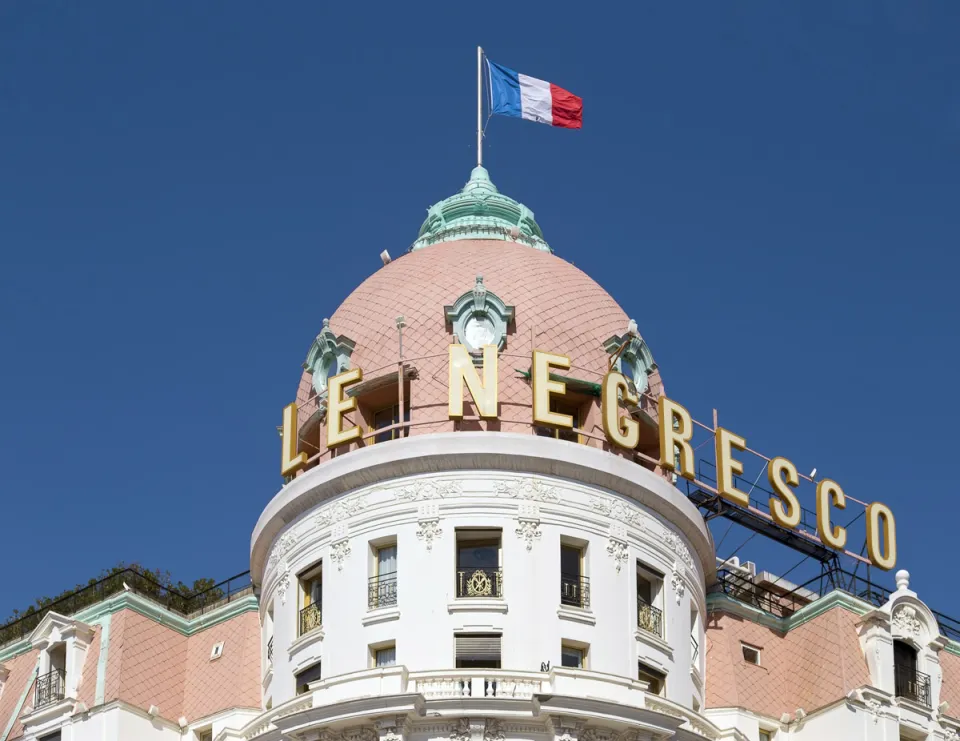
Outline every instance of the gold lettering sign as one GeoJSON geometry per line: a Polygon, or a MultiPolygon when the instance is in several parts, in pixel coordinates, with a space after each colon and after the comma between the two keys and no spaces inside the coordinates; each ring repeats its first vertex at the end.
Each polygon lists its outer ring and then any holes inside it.
{"type": "Polygon", "coordinates": [[[896,564],[897,556],[897,547],[895,529],[895,521],[893,513],[886,505],[879,502],[874,502],[867,507],[866,515],[867,545],[868,556],[873,564],[884,570],[892,570],[896,564]],[[881,533],[883,537],[885,549],[881,548],[881,533]]]}
{"type": "Polygon", "coordinates": [[[769,500],[770,513],[776,523],[785,528],[792,529],[799,525],[801,517],[801,509],[799,503],[790,487],[795,487],[799,485],[798,473],[793,463],[784,457],[778,457],[771,460],[768,467],[768,479],[776,496],[771,496],[769,500]]]}
{"type": "Polygon", "coordinates": [[[455,344],[449,346],[448,405],[448,417],[456,419],[463,418],[464,386],[469,390],[481,418],[496,419],[498,412],[498,348],[493,345],[483,346],[483,380],[482,384],[470,354],[463,345],[455,344]]]}
{"type": "Polygon", "coordinates": [[[693,451],[690,444],[693,434],[693,424],[688,411],[682,406],[662,396],[658,400],[658,410],[660,453],[660,464],[664,469],[674,472],[690,480],[695,480],[693,451]],[[677,471],[674,453],[678,449],[680,467],[677,471]]]}
{"type": "Polygon", "coordinates": [[[354,396],[344,400],[343,389],[347,386],[362,380],[362,371],[359,367],[344,372],[330,378],[328,382],[327,442],[327,447],[333,447],[347,443],[360,438],[362,433],[359,426],[355,425],[345,430],[342,429],[343,414],[357,410],[357,400],[354,396]]]}
{"type": "MultiPolygon", "coordinates": [[[[448,415],[455,420],[463,417],[464,391],[468,391],[481,418],[496,419],[498,414],[498,349],[492,345],[484,346],[481,374],[464,345],[449,345],[449,382],[448,415]]],[[[661,395],[657,400],[659,429],[660,463],[661,468],[695,482],[693,439],[694,424],[689,412],[681,405],[661,395]]],[[[630,406],[639,405],[639,396],[620,372],[610,371],[604,376],[601,388],[601,418],[604,435],[611,444],[630,451],[639,445],[640,425],[631,414],[621,414],[621,403],[630,406]]],[[[536,350],[532,354],[531,376],[533,423],[537,425],[571,429],[575,420],[569,415],[551,410],[551,399],[565,395],[566,383],[550,377],[552,371],[569,369],[572,363],[567,356],[536,350]]],[[[794,464],[786,458],[777,457],[769,460],[767,476],[773,493],[769,500],[770,516],[775,523],[787,530],[800,526],[802,510],[794,492],[800,478],[794,464]]],[[[344,388],[362,380],[362,369],[355,368],[328,379],[327,446],[331,448],[360,439],[362,435],[359,424],[343,430],[343,416],[358,409],[356,397],[344,398],[344,388]]],[[[717,494],[740,506],[749,507],[749,495],[735,486],[735,477],[743,474],[744,464],[733,456],[734,451],[746,451],[746,440],[729,430],[718,427],[715,431],[715,451],[717,470],[717,494]]],[[[866,507],[867,555],[872,563],[883,569],[894,569],[897,556],[895,521],[892,511],[883,503],[875,502],[866,507]]],[[[816,498],[817,534],[824,545],[842,551],[847,543],[847,529],[832,523],[831,509],[846,509],[846,497],[839,484],[831,480],[823,480],[817,483],[816,498]]],[[[298,452],[297,407],[292,403],[283,409],[281,474],[288,477],[301,470],[308,460],[307,453],[298,452]]]]}
{"type": "Polygon", "coordinates": [[[305,452],[297,453],[298,441],[298,425],[297,416],[298,412],[296,403],[291,403],[283,409],[282,444],[282,452],[281,475],[285,477],[292,476],[306,464],[308,457],[305,452]]]}
{"type": "Polygon", "coordinates": [[[831,523],[830,512],[831,505],[841,510],[846,508],[846,497],[840,486],[832,480],[826,479],[818,482],[816,491],[817,505],[817,524],[818,534],[822,542],[826,545],[837,550],[841,550],[845,547],[847,538],[846,529],[840,526],[833,527],[831,523]]]}
{"type": "Polygon", "coordinates": [[[734,486],[734,476],[743,474],[743,465],[741,461],[733,458],[731,449],[742,451],[746,449],[746,443],[745,439],[723,428],[718,427],[715,432],[716,463],[717,469],[717,488],[720,495],[730,501],[744,507],[749,507],[749,495],[734,486]]]}
{"type": "Polygon", "coordinates": [[[611,443],[623,448],[633,450],[639,442],[639,424],[631,415],[620,417],[619,399],[622,398],[625,403],[635,405],[639,402],[637,395],[630,391],[627,379],[620,373],[611,371],[604,377],[601,394],[602,422],[605,436],[611,443]]]}
{"type": "Polygon", "coordinates": [[[534,350],[532,357],[533,420],[535,424],[568,429],[573,428],[573,418],[569,415],[550,411],[550,397],[554,394],[561,396],[565,394],[566,384],[561,381],[556,381],[549,378],[550,371],[554,369],[561,369],[566,370],[570,368],[570,359],[566,356],[534,350]]]}

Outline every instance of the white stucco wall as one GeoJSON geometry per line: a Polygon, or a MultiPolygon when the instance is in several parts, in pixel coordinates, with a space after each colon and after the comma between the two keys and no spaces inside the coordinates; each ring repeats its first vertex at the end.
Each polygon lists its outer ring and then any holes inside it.
{"type": "MultiPolygon", "coordinates": [[[[502,668],[537,672],[545,661],[559,667],[562,641],[588,644],[588,669],[636,680],[638,659],[668,674],[666,697],[688,708],[704,699],[691,678],[690,606],[704,614],[704,590],[705,566],[698,554],[712,545],[699,514],[671,485],[645,469],[594,449],[537,437],[482,433],[473,440],[474,452],[503,463],[497,468],[469,469],[451,453],[449,470],[403,476],[404,469],[428,448],[435,469],[444,469],[444,435],[398,441],[349,454],[380,458],[368,484],[351,489],[302,511],[273,537],[262,578],[262,616],[272,604],[274,639],[272,675],[263,695],[277,705],[295,696],[295,673],[321,659],[324,679],[369,668],[369,645],[396,641],[398,663],[411,672],[454,668],[454,634],[461,631],[502,633],[502,668]],[[457,528],[489,528],[502,530],[503,600],[457,600],[455,596],[457,528]],[[396,609],[368,610],[367,589],[373,561],[370,543],[395,538],[398,550],[398,603],[396,609]],[[590,579],[591,603],[588,609],[560,607],[560,543],[562,537],[586,542],[584,574],[590,579]],[[664,641],[637,630],[636,561],[665,575],[660,602],[664,618],[664,641]],[[323,628],[312,636],[298,638],[297,574],[323,561],[323,628]],[[583,471],[579,478],[552,476],[537,465],[522,465],[547,455],[563,459],[566,469],[583,471]],[[598,479],[616,484],[622,492],[595,484],[598,479]],[[697,533],[696,547],[682,532],[697,533]],[[383,450],[395,455],[385,466],[383,450]],[[629,473],[628,487],[616,474],[629,473]],[[621,468],[614,476],[601,467],[621,468]]],[[[329,483],[318,468],[286,487],[313,498],[312,475],[321,487],[329,483]]],[[[268,530],[262,517],[257,531],[268,530]]]]}

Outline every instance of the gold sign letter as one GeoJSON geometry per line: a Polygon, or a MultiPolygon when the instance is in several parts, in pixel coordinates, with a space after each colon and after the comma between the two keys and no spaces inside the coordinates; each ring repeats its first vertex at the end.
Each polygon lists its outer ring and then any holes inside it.
{"type": "Polygon", "coordinates": [[[362,380],[362,371],[359,367],[344,372],[332,377],[328,381],[327,442],[328,448],[350,442],[361,437],[361,428],[357,425],[342,431],[342,414],[356,410],[357,406],[357,400],[354,396],[344,400],[343,391],[344,387],[362,380]]]}
{"type": "Polygon", "coordinates": [[[292,403],[284,407],[283,414],[282,439],[282,452],[281,475],[285,477],[292,476],[306,464],[308,457],[305,452],[297,453],[298,443],[298,421],[297,417],[298,411],[296,403],[292,403]]]}
{"type": "Polygon", "coordinates": [[[798,473],[793,463],[784,457],[776,457],[769,462],[768,469],[768,480],[776,496],[771,496],[769,500],[770,513],[776,523],[785,528],[796,528],[801,518],[801,509],[797,499],[790,487],[795,487],[799,485],[798,473]]]}
{"type": "Polygon", "coordinates": [[[845,495],[840,486],[832,480],[824,479],[818,483],[816,492],[817,502],[817,528],[820,539],[824,544],[837,550],[841,550],[846,546],[847,534],[845,528],[831,525],[830,512],[831,505],[841,510],[846,508],[845,495]]]}
{"type": "Polygon", "coordinates": [[[896,564],[897,556],[897,548],[894,516],[890,508],[879,502],[874,502],[867,507],[866,515],[867,545],[868,556],[874,565],[885,570],[892,570],[896,564]],[[881,548],[881,531],[886,549],[885,554],[881,548]]]}
{"type": "Polygon", "coordinates": [[[666,470],[674,472],[690,480],[695,480],[693,451],[689,443],[693,435],[693,424],[688,411],[682,406],[670,400],[664,396],[660,396],[658,400],[659,433],[660,451],[660,465],[666,470]],[[674,447],[679,449],[680,470],[677,471],[674,455],[674,447]]]}
{"type": "Polygon", "coordinates": [[[573,428],[573,418],[569,415],[550,411],[550,394],[565,395],[566,386],[565,382],[549,380],[550,369],[570,369],[570,359],[565,356],[534,350],[532,359],[533,418],[534,424],[562,428],[573,428]]]}
{"type": "Polygon", "coordinates": [[[715,439],[717,474],[717,487],[719,495],[730,501],[744,507],[749,507],[749,495],[734,486],[734,476],[743,474],[743,466],[742,462],[733,458],[731,448],[743,451],[746,447],[745,439],[719,426],[715,433],[715,439]]]}
{"type": "Polygon", "coordinates": [[[620,418],[619,401],[621,396],[626,403],[636,405],[638,401],[638,396],[630,391],[626,378],[618,372],[612,371],[607,373],[603,380],[601,401],[602,413],[602,422],[605,435],[611,443],[627,449],[634,449],[639,441],[639,423],[629,415],[620,418]]]}
{"type": "Polygon", "coordinates": [[[464,345],[451,344],[449,350],[448,417],[459,419],[463,417],[463,393],[465,384],[470,393],[481,417],[486,418],[496,418],[498,410],[498,348],[494,345],[484,345],[483,350],[483,380],[482,384],[472,359],[464,345]]]}

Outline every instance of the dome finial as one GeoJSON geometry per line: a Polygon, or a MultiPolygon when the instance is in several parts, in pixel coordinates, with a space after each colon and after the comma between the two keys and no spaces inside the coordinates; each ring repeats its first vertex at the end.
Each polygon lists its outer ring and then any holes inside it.
{"type": "Polygon", "coordinates": [[[412,251],[440,242],[468,239],[487,239],[516,242],[543,251],[552,252],[530,210],[522,204],[500,193],[491,180],[488,171],[481,164],[472,169],[469,179],[460,192],[430,207],[417,239],[411,247],[412,251]]]}

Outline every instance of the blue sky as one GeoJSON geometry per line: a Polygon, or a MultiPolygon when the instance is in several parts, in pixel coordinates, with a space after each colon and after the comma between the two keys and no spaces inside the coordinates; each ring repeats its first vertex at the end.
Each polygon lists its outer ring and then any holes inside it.
{"type": "MultiPolygon", "coordinates": [[[[399,255],[414,239],[427,207],[462,186],[474,161],[475,47],[480,42],[494,61],[559,84],[584,98],[584,129],[578,133],[500,117],[489,124],[484,157],[497,186],[533,209],[552,247],[604,285],[637,321],[660,366],[669,394],[707,421],[712,408],[752,446],[837,479],[853,497],[888,502],[899,518],[900,565],[914,572],[913,585],[934,607],[960,616],[960,597],[941,577],[954,556],[948,463],[958,451],[956,251],[960,242],[960,4],[853,1],[804,3],[458,4],[7,2],[0,5],[0,477],[3,579],[0,617],[125,559],[169,569],[177,578],[226,577],[247,568],[251,527],[279,486],[277,423],[296,390],[301,362],[322,321],[378,264],[381,249],[399,255]]],[[[754,539],[739,553],[771,568],[788,568],[798,557],[754,539]]],[[[721,549],[728,554],[747,536],[733,531],[721,549]]]]}

